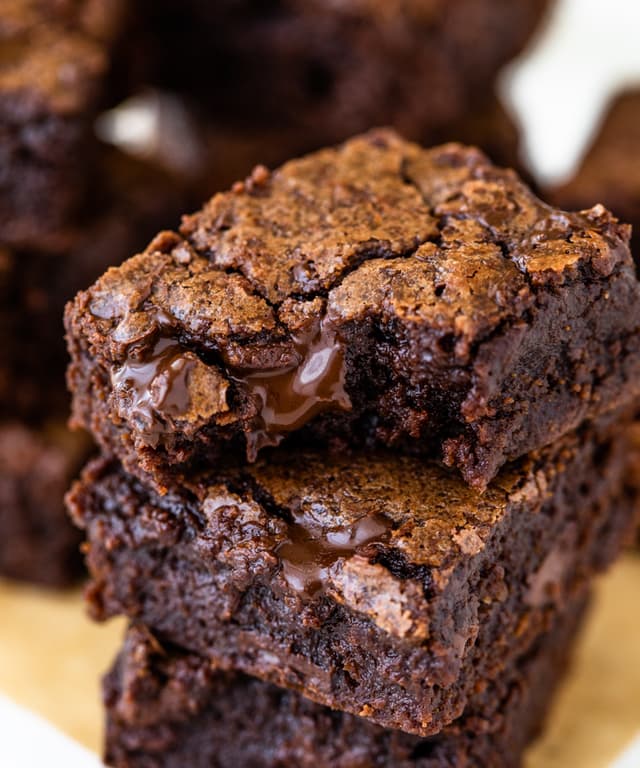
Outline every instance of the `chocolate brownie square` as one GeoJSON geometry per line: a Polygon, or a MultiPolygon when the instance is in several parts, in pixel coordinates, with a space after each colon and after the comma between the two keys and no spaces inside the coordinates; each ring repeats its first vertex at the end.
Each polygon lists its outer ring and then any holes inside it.
{"type": "Polygon", "coordinates": [[[82,561],[79,548],[81,537],[67,519],[63,500],[65,491],[90,453],[90,441],[86,435],[70,433],[62,423],[51,423],[38,430],[33,430],[17,423],[0,423],[0,575],[53,587],[65,586],[78,579],[82,571],[82,561]]]}
{"type": "Polygon", "coordinates": [[[577,209],[588,207],[595,201],[603,203],[624,220],[633,224],[632,250],[636,261],[640,263],[640,90],[624,92],[614,101],[581,166],[570,181],[550,193],[554,200],[566,208],[577,209]]]}
{"type": "Polygon", "coordinates": [[[573,434],[505,469],[481,496],[453,473],[423,460],[393,453],[323,454],[280,449],[266,462],[193,476],[184,488],[160,496],[105,458],[92,463],[67,497],[71,515],[87,537],[87,563],[92,579],[87,595],[91,613],[100,620],[122,613],[154,628],[163,639],[210,658],[217,666],[235,669],[298,692],[318,703],[368,718],[383,726],[425,736],[434,734],[461,715],[474,691],[496,677],[529,647],[554,614],[615,557],[636,521],[637,495],[624,484],[630,453],[626,430],[616,422],[596,431],[573,434]]]}
{"type": "Polygon", "coordinates": [[[51,246],[53,236],[66,227],[70,218],[82,204],[93,178],[87,171],[93,151],[92,123],[98,108],[106,103],[112,50],[123,29],[125,4],[117,0],[64,0],[57,2],[42,0],[5,0],[0,15],[0,219],[0,244],[21,248],[51,246]]]}
{"type": "Polygon", "coordinates": [[[273,174],[259,167],[248,180],[211,199],[200,212],[183,218],[180,233],[162,232],[144,252],[107,273],[66,308],[66,324],[72,361],[69,371],[75,423],[92,429],[104,450],[119,457],[127,470],[164,491],[199,469],[243,454],[253,461],[260,449],[300,437],[306,446],[314,440],[335,445],[391,445],[432,456],[458,468],[468,483],[483,489],[503,464],[554,441],[584,421],[634,401],[640,394],[640,288],[628,248],[629,231],[601,207],[569,215],[539,201],[513,172],[494,167],[479,151],[453,144],[425,150],[386,131],[376,131],[287,164],[273,174]]]}
{"type": "Polygon", "coordinates": [[[102,684],[107,712],[106,762],[115,768],[237,768],[280,768],[285,765],[300,768],[372,768],[379,765],[406,768],[518,768],[524,748],[540,729],[550,700],[562,677],[584,609],[584,599],[577,599],[556,617],[551,629],[538,640],[533,649],[477,695],[460,719],[427,740],[396,731],[384,730],[360,718],[327,709],[293,693],[237,673],[217,671],[206,659],[163,643],[142,625],[134,625],[128,632],[121,653],[102,684]]]}

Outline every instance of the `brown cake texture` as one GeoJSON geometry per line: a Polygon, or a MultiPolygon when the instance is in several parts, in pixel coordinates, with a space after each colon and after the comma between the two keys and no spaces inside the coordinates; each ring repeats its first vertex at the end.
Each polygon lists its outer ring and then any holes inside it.
{"type": "Polygon", "coordinates": [[[584,612],[584,599],[573,601],[529,653],[478,694],[462,717],[435,736],[425,740],[397,731],[381,729],[363,719],[321,707],[296,694],[239,674],[216,670],[208,660],[164,643],[143,625],[131,626],[118,658],[102,684],[107,713],[106,762],[115,768],[236,768],[280,768],[285,765],[300,768],[366,768],[389,766],[396,768],[518,768],[524,747],[538,732],[554,692],[562,678],[577,627],[584,612]]]}
{"type": "Polygon", "coordinates": [[[431,455],[459,469],[468,483],[483,489],[503,464],[555,440],[584,421],[633,401],[640,391],[640,291],[627,245],[629,231],[601,207],[570,215],[541,203],[512,172],[495,168],[479,151],[453,144],[424,151],[391,132],[377,131],[287,164],[272,174],[261,168],[229,192],[215,196],[195,215],[184,217],[179,233],[162,232],[144,252],[111,270],[67,307],[66,320],[72,363],[67,377],[73,394],[75,423],[92,430],[104,450],[119,457],[128,471],[167,490],[192,472],[230,457],[254,459],[261,449],[280,444],[286,438],[365,446],[392,445],[431,455]]]}
{"type": "Polygon", "coordinates": [[[598,201],[610,208],[617,216],[633,225],[632,249],[636,261],[640,263],[640,90],[623,92],[613,102],[580,167],[572,179],[564,185],[550,192],[553,199],[566,208],[577,209],[598,201]]]}
{"type": "Polygon", "coordinates": [[[268,461],[191,477],[184,489],[159,496],[104,458],[90,464],[67,498],[72,516],[87,537],[87,563],[92,579],[86,596],[92,614],[100,620],[122,613],[153,628],[162,638],[212,659],[216,666],[235,669],[298,692],[315,701],[369,719],[379,725],[425,736],[434,734],[461,715],[475,689],[493,679],[528,649],[553,617],[617,555],[635,525],[637,494],[624,484],[631,449],[617,422],[598,431],[574,434],[504,470],[481,496],[455,474],[425,461],[391,452],[333,456],[280,449],[268,461]]]}

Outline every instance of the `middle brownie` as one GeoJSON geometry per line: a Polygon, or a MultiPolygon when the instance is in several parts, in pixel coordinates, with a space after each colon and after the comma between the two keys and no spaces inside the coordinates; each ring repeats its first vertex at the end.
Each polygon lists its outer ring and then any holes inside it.
{"type": "Polygon", "coordinates": [[[617,553],[635,518],[635,497],[624,481],[630,447],[625,430],[604,428],[571,435],[503,470],[482,496],[469,487],[456,475],[416,458],[391,454],[327,456],[279,451],[269,461],[194,477],[189,485],[161,497],[105,458],[91,463],[68,497],[74,521],[87,532],[87,562],[94,580],[88,591],[89,605],[97,619],[123,613],[153,627],[162,638],[213,659],[218,666],[233,668],[297,691],[322,704],[368,718],[381,725],[425,736],[436,733],[461,714],[470,697],[526,650],[570,598],[584,590],[594,572],[604,567],[617,553]]]}

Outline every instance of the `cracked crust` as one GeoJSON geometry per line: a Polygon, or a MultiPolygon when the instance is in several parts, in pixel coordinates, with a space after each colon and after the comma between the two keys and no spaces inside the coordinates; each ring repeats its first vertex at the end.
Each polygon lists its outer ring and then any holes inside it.
{"type": "Polygon", "coordinates": [[[556,686],[562,677],[584,609],[584,599],[573,601],[554,621],[552,629],[538,640],[534,649],[488,686],[480,688],[460,719],[427,741],[398,731],[385,731],[363,719],[326,709],[299,696],[237,673],[217,671],[207,660],[166,644],[143,625],[134,625],[128,629],[120,655],[103,681],[103,696],[107,713],[106,762],[116,768],[164,768],[187,765],[191,768],[234,768],[240,764],[268,768],[292,765],[302,768],[371,768],[384,765],[396,768],[515,768],[520,765],[524,746],[536,735],[556,686]]]}
{"type": "Polygon", "coordinates": [[[621,406],[640,394],[640,293],[627,245],[629,231],[601,207],[569,215],[538,201],[512,172],[495,168],[479,151],[452,144],[426,151],[388,131],[376,131],[285,165],[272,174],[259,166],[248,180],[209,201],[200,212],[184,218],[180,233],[161,233],[141,255],[110,271],[66,308],[66,324],[72,361],[69,372],[75,423],[91,428],[105,450],[118,456],[129,471],[169,489],[198,467],[279,442],[285,437],[336,443],[396,445],[432,456],[459,468],[467,482],[482,489],[504,463],[551,442],[587,419],[621,406]],[[292,389],[291,378],[304,375],[314,353],[329,351],[334,363],[319,372],[307,403],[292,399],[292,412],[303,414],[278,429],[278,413],[267,416],[292,389]],[[191,387],[186,376],[182,393],[175,393],[167,371],[180,356],[196,355],[201,369],[211,369],[210,386],[191,387]],[[134,389],[128,367],[141,363],[161,364],[161,383],[174,407],[134,389]],[[168,339],[175,346],[173,362],[157,360],[158,343],[168,339]],[[225,402],[215,413],[195,401],[225,402]],[[187,404],[181,414],[174,404],[178,396],[187,404]]]}
{"type": "Polygon", "coordinates": [[[380,725],[422,735],[432,735],[461,714],[473,689],[494,677],[530,645],[552,615],[590,583],[592,575],[612,561],[635,522],[637,498],[624,484],[629,450],[619,422],[598,435],[591,432],[575,434],[505,470],[481,496],[451,472],[416,458],[387,453],[323,454],[278,451],[267,461],[192,478],[188,490],[159,496],[104,458],[89,466],[68,497],[72,517],[88,536],[87,563],[93,580],[87,595],[92,614],[101,620],[121,613],[154,627],[165,639],[212,658],[214,662],[303,693],[314,701],[367,718],[380,725]]]}

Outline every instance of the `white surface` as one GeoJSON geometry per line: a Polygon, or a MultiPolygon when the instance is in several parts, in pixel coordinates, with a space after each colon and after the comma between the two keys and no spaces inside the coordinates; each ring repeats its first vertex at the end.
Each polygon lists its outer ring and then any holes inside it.
{"type": "Polygon", "coordinates": [[[5,768],[99,768],[102,764],[97,757],[59,732],[52,726],[43,720],[21,708],[0,694],[0,767],[5,768]]]}
{"type": "Polygon", "coordinates": [[[640,81],[640,0],[558,0],[548,24],[524,55],[505,70],[502,83],[502,96],[523,130],[523,152],[539,181],[546,183],[560,182],[569,176],[579,162],[616,92],[640,81]]]}
{"type": "Polygon", "coordinates": [[[640,733],[638,735],[632,744],[619,759],[615,761],[611,768],[639,768],[640,764],[640,733]]]}

